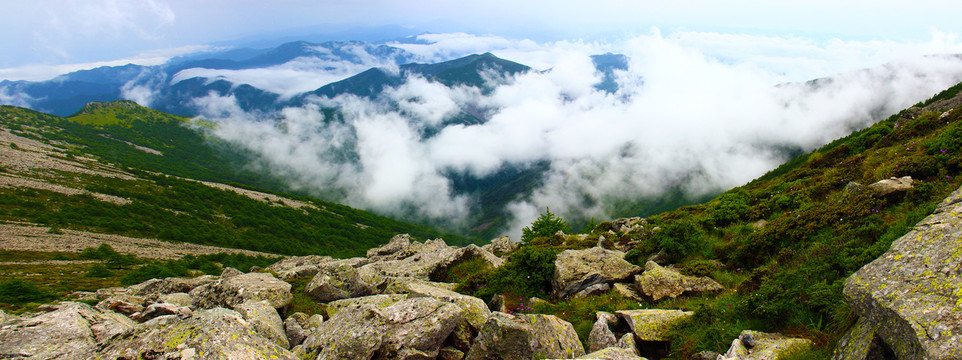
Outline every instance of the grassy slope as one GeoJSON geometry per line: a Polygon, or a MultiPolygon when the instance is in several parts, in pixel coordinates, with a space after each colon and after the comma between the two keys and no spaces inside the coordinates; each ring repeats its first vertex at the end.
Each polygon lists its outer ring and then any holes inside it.
{"type": "MultiPolygon", "coordinates": [[[[689,275],[710,276],[727,287],[719,294],[685,296],[656,303],[627,303],[612,294],[534,306],[526,311],[553,313],[573,323],[583,338],[590,329],[594,311],[629,307],[677,308],[696,311],[695,317],[674,329],[671,359],[683,359],[700,350],[726,351],[742,329],[782,333],[814,340],[817,348],[799,357],[812,359],[827,358],[840,337],[851,327],[856,318],[841,295],[845,278],[886,251],[894,241],[930,213],[939,202],[961,185],[962,159],[962,109],[942,108],[942,101],[957,96],[962,83],[913,108],[797,158],[746,185],[728,191],[705,204],[689,206],[650,217],[648,232],[610,234],[608,224],[602,222],[586,240],[542,238],[524,246],[557,251],[567,248],[593,247],[600,235],[622,244],[639,242],[625,257],[642,266],[649,254],[663,250],[672,263],[689,275]],[[845,191],[850,181],[868,185],[879,180],[910,175],[915,180],[914,189],[884,197],[872,190],[845,191]]],[[[510,300],[545,295],[530,289],[547,284],[532,284],[526,271],[501,270],[515,267],[540,268],[528,260],[509,259],[508,265],[499,270],[481,269],[463,276],[462,292],[490,295],[492,287],[507,294],[510,300]]]]}
{"type": "Polygon", "coordinates": [[[46,177],[48,181],[62,181],[67,186],[132,199],[133,203],[121,205],[100,201],[85,195],[70,196],[45,190],[0,189],[0,219],[26,221],[92,231],[250,249],[286,254],[326,254],[336,256],[359,256],[369,248],[385,242],[394,234],[406,232],[424,238],[443,235],[430,228],[404,223],[341,205],[301,196],[285,195],[310,204],[311,208],[294,209],[253,199],[228,191],[211,188],[192,181],[156,174],[160,173],[235,184],[260,177],[251,173],[238,173],[232,163],[234,154],[215,149],[198,133],[183,126],[184,119],[119,101],[119,106],[100,106],[75,117],[82,117],[79,121],[107,125],[86,125],[70,120],[9,106],[0,108],[0,122],[15,133],[68,148],[65,157],[91,156],[126,167],[141,180],[125,180],[89,175],[67,174],[46,177]],[[131,144],[148,147],[164,153],[159,155],[139,150],[131,144]],[[120,120],[120,115],[130,115],[120,120]]]}

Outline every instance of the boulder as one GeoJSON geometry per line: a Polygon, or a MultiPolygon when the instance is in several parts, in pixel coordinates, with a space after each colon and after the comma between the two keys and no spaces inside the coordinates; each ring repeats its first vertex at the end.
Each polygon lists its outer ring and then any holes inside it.
{"type": "Polygon", "coordinates": [[[199,286],[205,285],[216,281],[217,277],[207,275],[194,278],[179,278],[151,279],[141,283],[126,288],[125,292],[132,295],[142,296],[148,300],[153,301],[164,295],[174,293],[188,293],[199,286]]]}
{"type": "Polygon", "coordinates": [[[382,309],[368,304],[344,308],[314,331],[303,343],[305,351],[311,358],[328,359],[432,359],[437,357],[444,342],[462,320],[461,311],[457,306],[431,298],[421,297],[401,301],[382,309]]]}
{"type": "Polygon", "coordinates": [[[688,360],[717,360],[721,354],[713,351],[709,351],[701,351],[697,353],[691,355],[688,360]]]}
{"type": "Polygon", "coordinates": [[[298,267],[311,266],[316,266],[333,260],[333,258],[329,256],[307,255],[309,256],[289,257],[285,258],[267,267],[267,270],[279,274],[293,269],[298,267]]]}
{"type": "Polygon", "coordinates": [[[229,267],[228,267],[224,269],[220,275],[220,278],[226,278],[244,274],[245,273],[235,268],[229,267]]]}
{"type": "Polygon", "coordinates": [[[189,294],[185,293],[173,293],[160,296],[159,301],[161,302],[173,304],[178,306],[189,307],[193,305],[194,299],[189,294]]]}
{"type": "Polygon", "coordinates": [[[719,356],[717,360],[777,360],[782,358],[787,355],[810,348],[813,344],[809,339],[790,338],[777,334],[765,333],[749,330],[745,330],[732,343],[731,347],[726,353],[719,356]]]}
{"type": "Polygon", "coordinates": [[[151,320],[125,332],[102,350],[102,357],[109,359],[245,359],[281,359],[296,360],[293,354],[260,334],[249,325],[238,312],[222,308],[196,311],[192,316],[185,318],[174,316],[162,316],[151,320]]]}
{"type": "Polygon", "coordinates": [[[1,309],[0,310],[0,327],[7,325],[8,323],[12,323],[18,321],[20,321],[20,317],[16,315],[10,314],[1,309]]]}
{"type": "Polygon", "coordinates": [[[257,332],[285,349],[290,347],[287,335],[282,321],[276,309],[271,306],[266,302],[262,301],[251,301],[235,306],[235,309],[251,326],[257,332]]]}
{"type": "Polygon", "coordinates": [[[611,286],[607,283],[599,283],[587,287],[572,296],[578,298],[583,298],[588,296],[597,295],[603,294],[610,290],[611,286]]]}
{"type": "Polygon", "coordinates": [[[633,333],[626,333],[617,341],[616,347],[627,349],[632,351],[636,355],[640,356],[640,352],[635,337],[633,333]]]}
{"type": "Polygon", "coordinates": [[[496,255],[502,256],[509,253],[513,252],[519,248],[520,243],[511,241],[508,236],[502,236],[492,240],[490,244],[485,245],[481,248],[492,253],[496,255]]]}
{"type": "Polygon", "coordinates": [[[113,295],[103,300],[96,304],[96,308],[106,311],[113,311],[128,316],[132,314],[140,312],[144,310],[145,299],[143,297],[123,294],[118,295],[113,295]]]}
{"type": "Polygon", "coordinates": [[[834,350],[832,360],[859,360],[885,358],[884,354],[892,352],[882,347],[876,334],[877,327],[872,325],[867,318],[859,318],[855,325],[840,339],[834,350]]]}
{"type": "MultiPolygon", "coordinates": [[[[890,348],[899,359],[962,359],[962,275],[962,215],[962,189],[958,189],[937,207],[934,213],[922,220],[906,235],[894,241],[890,249],[877,259],[863,267],[846,280],[843,294],[855,313],[863,320],[862,330],[874,332],[874,336],[857,336],[861,338],[877,338],[881,345],[890,348]]],[[[865,358],[864,354],[855,354],[857,346],[847,346],[836,352],[837,358],[865,358]]]]}
{"type": "Polygon", "coordinates": [[[617,324],[617,319],[613,314],[605,312],[596,312],[596,320],[588,336],[588,351],[593,352],[614,346],[616,346],[617,342],[615,335],[609,328],[609,324],[617,324]]]}
{"type": "Polygon", "coordinates": [[[465,360],[496,359],[510,360],[515,359],[531,359],[536,357],[549,358],[573,358],[584,355],[584,349],[572,325],[552,315],[532,314],[519,314],[515,315],[498,312],[494,312],[483,325],[465,360]]]}
{"type": "Polygon", "coordinates": [[[590,249],[580,250],[566,250],[558,254],[554,264],[555,272],[552,282],[554,294],[559,298],[564,298],[577,293],[595,284],[624,280],[641,271],[641,268],[624,260],[624,253],[617,251],[595,247],[590,249]]]}
{"type": "Polygon", "coordinates": [[[439,350],[437,360],[460,360],[464,358],[465,353],[457,348],[451,347],[444,347],[439,350]]]}
{"type": "Polygon", "coordinates": [[[430,286],[447,290],[453,291],[457,288],[458,284],[453,283],[437,282],[405,277],[384,277],[378,286],[381,290],[380,293],[385,294],[405,294],[410,292],[410,284],[416,284],[430,286]]]}
{"type": "Polygon", "coordinates": [[[643,300],[638,294],[636,290],[633,288],[633,284],[621,283],[614,283],[613,287],[617,293],[628,299],[639,302],[642,302],[643,300]]]}
{"type": "Polygon", "coordinates": [[[273,307],[278,308],[284,307],[290,302],[292,295],[290,291],[291,285],[274,277],[268,273],[248,273],[218,280],[195,288],[188,293],[194,298],[194,307],[206,309],[220,306],[231,307],[250,301],[265,301],[273,307]]]}
{"type": "Polygon", "coordinates": [[[451,247],[443,244],[443,240],[436,240],[425,243],[424,248],[420,252],[402,259],[378,261],[361,266],[358,270],[364,276],[370,278],[378,277],[397,278],[412,278],[424,280],[434,280],[439,278],[452,266],[471,259],[478,258],[482,259],[496,268],[501,266],[505,261],[473,244],[462,248],[451,247]]]}
{"type": "Polygon", "coordinates": [[[160,316],[175,315],[183,318],[190,317],[193,313],[190,308],[169,303],[154,303],[150,305],[142,312],[131,315],[131,319],[141,322],[145,322],[160,316]]]}
{"type": "Polygon", "coordinates": [[[326,312],[329,318],[334,316],[342,309],[350,307],[355,307],[363,305],[369,305],[379,309],[385,308],[408,298],[408,294],[381,294],[377,295],[372,295],[333,301],[327,304],[326,312]]]}
{"type": "Polygon", "coordinates": [[[319,316],[320,322],[313,327],[309,322],[310,317],[306,313],[296,312],[284,320],[284,329],[290,345],[293,347],[301,344],[308,336],[311,330],[323,323],[323,317],[319,316]]]}
{"type": "Polygon", "coordinates": [[[365,296],[375,293],[375,287],[363,278],[357,269],[351,266],[344,264],[322,269],[305,287],[305,293],[310,296],[315,300],[321,302],[328,302],[343,299],[365,296]]]}
{"type": "Polygon", "coordinates": [[[616,311],[616,315],[624,319],[631,330],[639,340],[646,341],[668,341],[667,331],[677,323],[686,318],[693,316],[694,312],[677,310],[643,309],[641,310],[626,310],[616,311]]]}
{"type": "Polygon", "coordinates": [[[83,303],[71,302],[63,302],[47,308],[47,312],[24,315],[20,317],[7,317],[2,322],[6,324],[0,328],[0,358],[61,359],[87,359],[94,358],[99,347],[105,344],[109,339],[134,327],[134,323],[123,315],[95,308],[83,303]]]}
{"type": "Polygon", "coordinates": [[[396,259],[400,259],[414,254],[416,252],[411,250],[411,237],[407,234],[398,234],[391,238],[388,243],[368,250],[366,254],[368,258],[374,258],[383,259],[387,258],[396,259]]]}
{"type": "Polygon", "coordinates": [[[877,191],[880,196],[885,196],[895,192],[904,192],[913,187],[913,180],[909,175],[904,177],[898,178],[893,177],[889,179],[881,180],[875,183],[868,185],[867,188],[877,191]]]}
{"type": "Polygon", "coordinates": [[[645,358],[641,357],[631,350],[617,347],[611,347],[593,352],[577,358],[579,359],[612,360],[648,360],[645,358]]]}
{"type": "Polygon", "coordinates": [[[722,285],[708,277],[696,277],[684,275],[673,269],[663,267],[652,261],[645,263],[645,271],[640,275],[635,276],[635,286],[645,295],[656,301],[666,297],[674,298],[684,293],[714,291],[718,291],[724,289],[722,285]]]}
{"type": "Polygon", "coordinates": [[[454,304],[462,310],[464,319],[470,324],[473,329],[479,329],[491,314],[490,310],[482,299],[462,294],[449,290],[418,283],[409,284],[409,298],[428,297],[454,304]]]}

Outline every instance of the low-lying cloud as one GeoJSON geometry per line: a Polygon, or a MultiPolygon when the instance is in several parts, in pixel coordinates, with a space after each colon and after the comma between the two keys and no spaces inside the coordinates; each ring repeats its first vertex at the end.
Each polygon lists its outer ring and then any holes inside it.
{"type": "Polygon", "coordinates": [[[463,34],[437,38],[434,46],[415,43],[405,48],[426,58],[487,50],[483,46],[498,47],[494,54],[524,63],[532,58],[537,70],[511,78],[488,95],[467,87],[448,88],[417,77],[374,100],[349,96],[316,99],[306,107],[285,109],[275,119],[259,119],[240,110],[233,99],[212,95],[195,102],[220,124],[215,135],[246,146],[262,155],[262,164],[297,185],[357,206],[408,218],[427,218],[459,226],[470,217],[475,198],[455,193],[446,175],[455,172],[484,178],[508,165],[520,168],[546,162],[550,164],[542,184],[531,194],[514,201],[506,207],[512,216],[509,233],[514,237],[547,206],[565,216],[608,218],[614,199],[640,199],[679,185],[696,195],[744,184],[787,160],[772,147],[787,146],[810,150],[926,98],[962,80],[962,62],[957,57],[939,56],[921,57],[934,49],[962,52],[951,40],[942,46],[881,44],[898,50],[880,55],[874,43],[832,43],[825,45],[798,39],[745,39],[727,35],[686,33],[664,36],[656,33],[615,44],[549,43],[492,39],[481,45],[471,45],[463,34]],[[593,88],[601,79],[589,56],[607,51],[622,53],[630,57],[629,69],[615,72],[620,89],[610,94],[593,88]],[[437,132],[424,132],[464,108],[488,109],[487,123],[450,125],[437,132]],[[727,52],[725,47],[760,40],[774,50],[767,54],[727,52]],[[343,122],[325,118],[319,108],[336,105],[343,112],[343,122]],[[832,70],[844,71],[814,85],[795,81],[833,74],[832,70]],[[847,51],[853,55],[837,59],[833,53],[847,51]],[[866,70],[857,70],[864,64],[874,66],[866,70]]]}

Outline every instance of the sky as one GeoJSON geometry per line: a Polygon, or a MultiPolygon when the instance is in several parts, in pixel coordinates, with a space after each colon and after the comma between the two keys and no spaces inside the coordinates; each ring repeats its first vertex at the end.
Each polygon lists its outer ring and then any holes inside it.
{"type": "Polygon", "coordinates": [[[396,25],[422,32],[444,33],[459,32],[538,41],[615,41],[649,33],[654,26],[664,33],[691,31],[806,38],[815,41],[864,41],[923,42],[931,40],[934,32],[955,37],[962,29],[955,16],[962,8],[962,4],[948,1],[898,1],[894,0],[858,1],[789,0],[776,2],[752,0],[726,1],[699,0],[674,2],[621,0],[573,1],[468,1],[430,0],[411,2],[380,0],[291,0],[287,1],[229,0],[188,1],[184,0],[50,0],[24,1],[4,0],[0,21],[0,79],[22,79],[39,80],[56,74],[99,65],[117,65],[129,62],[148,65],[161,63],[172,56],[204,49],[212,44],[252,38],[311,33],[330,33],[352,28],[396,25]]]}
{"type": "MultiPolygon", "coordinates": [[[[788,160],[773,149],[785,146],[809,151],[898,111],[962,81],[962,58],[933,55],[962,54],[962,22],[955,21],[962,4],[945,1],[780,1],[773,7],[770,1],[472,1],[272,1],[56,0],[25,2],[7,0],[0,18],[0,79],[44,80],[69,71],[104,65],[161,64],[173,56],[254,43],[385,26],[408,29],[419,42],[389,42],[427,63],[487,52],[540,70],[498,80],[502,85],[488,95],[464,86],[450,88],[413,76],[375,101],[349,96],[311,99],[306,106],[286,108],[271,116],[243,111],[234,97],[211,94],[191,101],[201,115],[219,124],[213,134],[262,155],[258,163],[302,190],[342,194],[336,201],[385,214],[466,226],[477,199],[454,192],[446,175],[452,171],[485,177],[508,165],[523,168],[548,161],[541,186],[506,206],[513,238],[546,207],[566,217],[607,219],[612,201],[650,197],[678,185],[693,194],[713,193],[743,184],[788,160]],[[589,56],[609,52],[628,55],[628,69],[614,73],[619,90],[611,94],[593,88],[601,79],[589,56]],[[491,110],[485,124],[448,126],[429,138],[422,131],[468,106],[491,110]],[[320,107],[338,106],[346,121],[325,123],[320,107]],[[805,80],[832,77],[818,87],[805,86],[805,80]]],[[[373,57],[370,62],[333,64],[302,59],[277,66],[233,71],[190,68],[173,77],[174,82],[197,75],[248,84],[289,97],[375,66],[392,68],[373,57]]],[[[159,82],[129,82],[122,90],[123,96],[149,107],[159,82]]],[[[0,90],[0,103],[27,106],[33,99],[0,90]]]]}

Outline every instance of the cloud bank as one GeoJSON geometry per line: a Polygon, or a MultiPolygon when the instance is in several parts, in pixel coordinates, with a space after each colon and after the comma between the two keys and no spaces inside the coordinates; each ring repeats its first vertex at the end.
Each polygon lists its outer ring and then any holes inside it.
{"type": "Polygon", "coordinates": [[[507,205],[512,218],[508,232],[516,239],[521,227],[531,222],[546,205],[563,216],[607,218],[614,199],[640,199],[679,185],[696,195],[745,184],[788,159],[772,148],[788,146],[808,151],[924,99],[962,80],[962,62],[956,57],[919,55],[962,50],[953,38],[940,37],[927,44],[833,42],[819,43],[802,39],[765,38],[699,33],[663,35],[656,32],[613,44],[569,42],[543,43],[490,38],[474,45],[464,34],[440,36],[404,48],[425,58],[442,58],[487,50],[506,58],[535,66],[538,70],[514,77],[488,94],[466,87],[449,88],[417,77],[373,100],[347,96],[313,99],[311,106],[284,109],[276,118],[264,119],[240,111],[234,98],[211,96],[195,101],[218,124],[215,135],[244,145],[262,155],[262,165],[291,180],[292,185],[341,199],[349,204],[407,218],[431,219],[457,226],[470,218],[475,198],[454,192],[448,173],[469,174],[479,178],[491,175],[508,166],[523,168],[546,162],[550,165],[539,188],[507,205]],[[626,54],[630,60],[628,71],[614,71],[620,90],[610,94],[593,88],[601,79],[589,56],[608,51],[626,54]],[[489,109],[486,123],[449,125],[436,131],[425,131],[464,108],[489,109]],[[334,105],[342,110],[343,122],[325,118],[319,108],[334,105]],[[831,80],[810,84],[793,82],[832,74],[831,80]]]}

